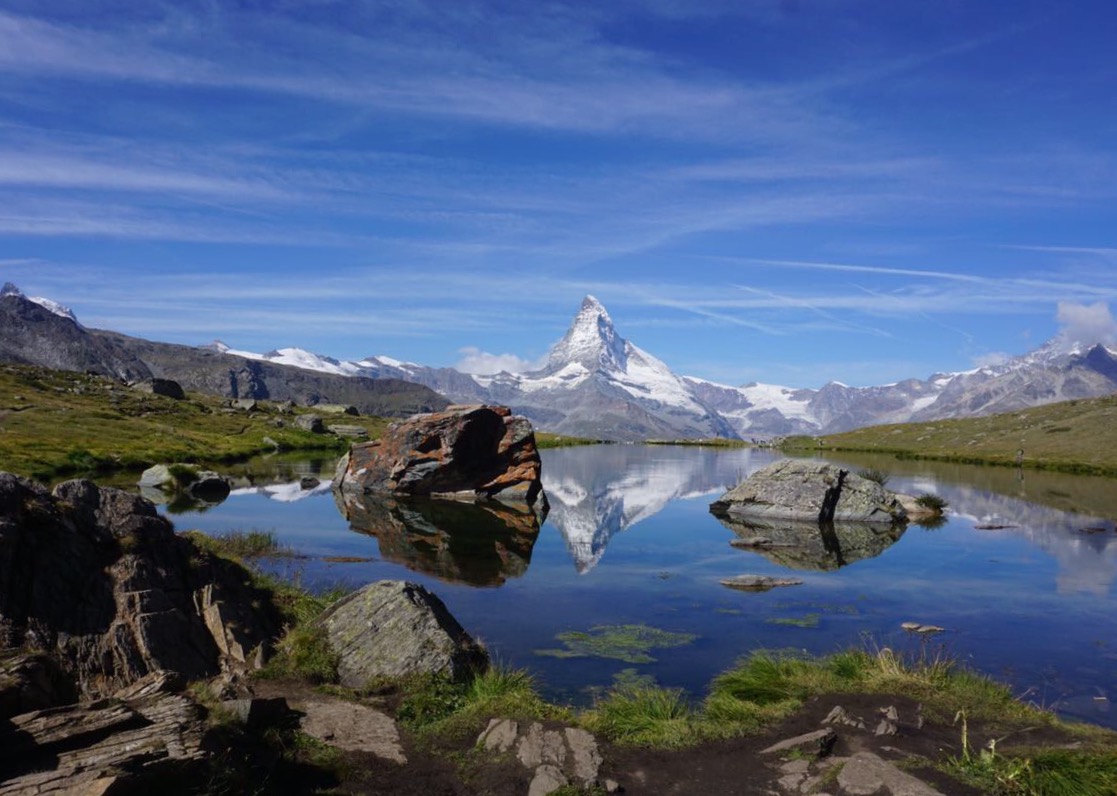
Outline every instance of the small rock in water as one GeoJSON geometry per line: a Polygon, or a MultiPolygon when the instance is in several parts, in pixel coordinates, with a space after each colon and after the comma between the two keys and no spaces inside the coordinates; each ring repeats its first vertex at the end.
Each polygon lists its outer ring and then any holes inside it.
{"type": "Polygon", "coordinates": [[[749,574],[745,574],[721,580],[721,584],[730,588],[748,591],[766,591],[776,587],[799,585],[803,583],[801,579],[789,578],[780,578],[769,576],[749,574]]]}
{"type": "Polygon", "coordinates": [[[938,626],[909,621],[901,624],[901,628],[905,631],[922,634],[930,634],[944,632],[945,628],[938,626]]]}

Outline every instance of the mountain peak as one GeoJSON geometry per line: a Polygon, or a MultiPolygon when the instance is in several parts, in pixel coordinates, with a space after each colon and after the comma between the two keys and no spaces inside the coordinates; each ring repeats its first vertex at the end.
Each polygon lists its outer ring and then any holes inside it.
{"type": "Polygon", "coordinates": [[[550,352],[547,369],[554,371],[577,362],[590,371],[604,370],[611,372],[624,372],[627,366],[626,341],[617,334],[612,320],[604,306],[593,295],[586,295],[570,327],[562,339],[550,352]]]}
{"type": "Polygon", "coordinates": [[[0,297],[14,297],[28,301],[39,306],[53,314],[71,321],[80,326],[74,313],[67,307],[47,298],[26,296],[13,282],[5,282],[0,291],[0,297]]]}

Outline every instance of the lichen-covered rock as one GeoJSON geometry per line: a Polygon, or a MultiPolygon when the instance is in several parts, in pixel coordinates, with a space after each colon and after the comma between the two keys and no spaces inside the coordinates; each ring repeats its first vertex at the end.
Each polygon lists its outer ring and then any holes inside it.
{"type": "Polygon", "coordinates": [[[267,596],[254,588],[242,567],[202,552],[188,538],[176,536],[170,523],[158,514],[151,503],[119,489],[100,488],[85,479],[64,482],[51,491],[10,473],[0,473],[0,648],[19,648],[47,653],[88,698],[104,697],[157,670],[171,670],[189,679],[211,676],[224,668],[251,668],[261,660],[260,650],[277,634],[279,620],[267,596]]]}
{"type": "Polygon", "coordinates": [[[896,495],[877,483],[841,469],[833,464],[791,459],[785,459],[762,468],[713,503],[710,508],[714,515],[748,519],[755,529],[762,527],[764,522],[789,520],[823,522],[862,522],[888,524],[906,521],[906,514],[896,495]]]}
{"type": "Polygon", "coordinates": [[[210,503],[218,503],[227,498],[231,490],[231,482],[224,476],[195,464],[179,463],[174,465],[156,464],[142,472],[138,484],[145,493],[149,490],[159,490],[169,494],[184,495],[197,500],[210,503]]]}
{"type": "Polygon", "coordinates": [[[341,684],[360,689],[376,678],[397,679],[420,673],[445,675],[457,681],[488,666],[488,653],[471,638],[446,608],[440,599],[420,585],[401,581],[381,581],[370,584],[338,601],[315,620],[316,625],[324,628],[331,648],[339,657],[338,670],[341,684]]]}
{"type": "Polygon", "coordinates": [[[380,440],[354,445],[338,466],[335,483],[340,489],[395,495],[446,497],[457,499],[495,499],[534,506],[542,506],[541,465],[531,424],[526,418],[512,415],[507,407],[471,405],[448,407],[445,411],[415,416],[390,426],[380,440]]]}

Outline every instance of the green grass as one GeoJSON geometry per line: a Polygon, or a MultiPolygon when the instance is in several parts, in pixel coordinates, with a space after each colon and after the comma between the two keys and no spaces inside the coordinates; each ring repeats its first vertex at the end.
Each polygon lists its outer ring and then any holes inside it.
{"type": "Polygon", "coordinates": [[[424,738],[462,739],[475,738],[493,716],[519,719],[573,719],[566,709],[546,703],[538,694],[534,678],[525,670],[493,666],[463,682],[455,682],[444,676],[419,675],[394,684],[401,697],[396,717],[407,730],[424,738]]]}
{"type": "Polygon", "coordinates": [[[696,727],[698,720],[681,691],[654,687],[630,686],[615,690],[596,704],[585,720],[590,729],[612,740],[631,745],[676,748],[692,745],[700,734],[696,727]]]}
{"type": "MultiPolygon", "coordinates": [[[[298,429],[294,424],[294,415],[281,413],[277,405],[260,400],[258,412],[230,411],[221,398],[192,393],[183,401],[133,390],[115,381],[98,376],[19,365],[0,365],[0,460],[8,471],[45,481],[78,474],[103,474],[123,470],[140,470],[155,463],[188,461],[211,465],[245,460],[251,456],[285,450],[340,452],[348,448],[349,441],[298,429]]],[[[378,418],[355,417],[346,421],[364,426],[377,439],[388,421],[378,418]]]]}
{"type": "Polygon", "coordinates": [[[789,438],[782,443],[785,450],[881,452],[904,458],[927,459],[964,463],[1016,466],[1020,450],[1019,463],[1021,467],[1078,473],[1117,476],[1117,395],[1100,398],[1062,402],[1009,413],[957,420],[943,420],[924,423],[876,426],[818,438],[805,437],[789,438]]]}
{"type": "Polygon", "coordinates": [[[644,444],[653,445],[689,446],[704,447],[733,448],[739,448],[752,447],[752,443],[742,440],[716,437],[714,438],[684,439],[666,440],[647,440],[644,444]]]}
{"type": "Polygon", "coordinates": [[[569,447],[589,445],[606,444],[604,440],[583,438],[563,435],[539,431],[535,431],[536,444],[538,449],[569,447]]]}
{"type": "Polygon", "coordinates": [[[293,549],[280,543],[276,535],[269,531],[250,530],[252,531],[232,531],[215,535],[210,535],[195,531],[186,532],[196,545],[214,554],[242,562],[253,559],[291,557],[298,556],[293,549]]]}

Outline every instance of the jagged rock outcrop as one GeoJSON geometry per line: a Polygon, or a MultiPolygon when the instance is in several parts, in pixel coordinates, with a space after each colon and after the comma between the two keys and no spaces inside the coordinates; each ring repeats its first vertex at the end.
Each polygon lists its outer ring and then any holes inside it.
{"type": "Polygon", "coordinates": [[[339,657],[338,671],[341,683],[347,687],[362,688],[376,678],[397,679],[420,673],[440,674],[458,680],[488,667],[488,654],[459,624],[439,598],[420,585],[399,581],[382,581],[370,584],[338,601],[315,620],[315,625],[325,629],[330,647],[339,657]]]}
{"type": "Polygon", "coordinates": [[[101,488],[86,480],[65,481],[49,493],[44,487],[9,473],[0,473],[0,647],[45,652],[72,681],[83,697],[97,698],[113,694],[155,671],[168,670],[190,680],[259,665],[267,646],[279,630],[279,620],[267,596],[254,588],[242,567],[200,551],[188,538],[176,536],[170,523],[146,500],[117,489],[101,488]]]}
{"type": "Polygon", "coordinates": [[[402,564],[415,571],[433,575],[448,581],[479,586],[497,586],[526,573],[543,518],[534,511],[492,502],[471,504],[418,498],[400,499],[337,491],[334,495],[352,530],[377,538],[379,555],[386,560],[402,564]]]}
{"type": "Polygon", "coordinates": [[[841,469],[833,464],[811,461],[785,459],[762,468],[710,505],[714,515],[747,520],[756,528],[768,523],[779,525],[785,521],[832,522],[863,522],[889,525],[906,520],[906,515],[897,497],[878,483],[841,469]]]}
{"type": "Polygon", "coordinates": [[[540,477],[541,465],[531,423],[524,418],[512,415],[506,407],[478,405],[448,407],[445,411],[415,416],[390,426],[379,440],[354,445],[338,465],[335,484],[338,488],[372,494],[439,497],[458,499],[494,499],[541,508],[545,504],[540,477]]]}

